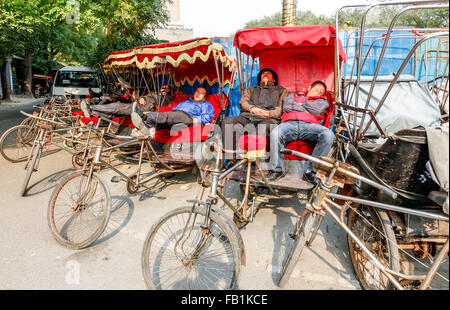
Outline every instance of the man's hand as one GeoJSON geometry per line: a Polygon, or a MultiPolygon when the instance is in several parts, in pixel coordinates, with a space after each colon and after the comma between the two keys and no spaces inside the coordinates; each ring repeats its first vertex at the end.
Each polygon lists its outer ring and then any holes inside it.
{"type": "Polygon", "coordinates": [[[254,107],[250,109],[250,112],[257,115],[265,118],[269,118],[270,116],[270,112],[256,107],[254,107]]]}

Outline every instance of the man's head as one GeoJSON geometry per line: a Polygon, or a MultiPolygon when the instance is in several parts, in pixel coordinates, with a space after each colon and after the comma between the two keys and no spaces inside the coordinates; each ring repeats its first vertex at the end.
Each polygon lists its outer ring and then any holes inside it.
{"type": "Polygon", "coordinates": [[[162,86],[160,90],[160,95],[162,96],[166,96],[170,94],[171,89],[171,85],[167,84],[166,84],[162,86]]]}
{"type": "Polygon", "coordinates": [[[266,85],[269,83],[273,83],[275,86],[278,85],[278,77],[276,73],[276,72],[269,68],[263,68],[258,75],[257,79],[259,87],[261,85],[266,85]]]}
{"type": "Polygon", "coordinates": [[[201,101],[205,100],[207,95],[207,91],[205,87],[201,86],[199,87],[198,87],[193,96],[194,101],[201,101]]]}
{"type": "Polygon", "coordinates": [[[310,85],[308,89],[307,96],[316,97],[320,96],[324,96],[326,92],[326,86],[324,82],[320,81],[316,81],[310,85]]]}

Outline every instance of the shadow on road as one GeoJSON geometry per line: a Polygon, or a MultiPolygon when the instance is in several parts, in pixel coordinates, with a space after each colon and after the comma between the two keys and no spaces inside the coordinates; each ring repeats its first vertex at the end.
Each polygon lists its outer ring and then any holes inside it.
{"type": "Polygon", "coordinates": [[[126,192],[119,196],[112,196],[111,199],[112,204],[111,208],[111,212],[107,227],[100,238],[91,245],[91,248],[99,244],[107,241],[111,239],[115,236],[122,230],[126,227],[130,220],[134,211],[134,205],[132,201],[128,197],[129,194],[126,192]]]}
{"type": "Polygon", "coordinates": [[[76,170],[72,168],[53,173],[52,175],[48,176],[29,187],[25,196],[25,197],[37,195],[52,189],[56,187],[60,182],[63,178],[67,177],[70,174],[75,172],[76,170]]]}

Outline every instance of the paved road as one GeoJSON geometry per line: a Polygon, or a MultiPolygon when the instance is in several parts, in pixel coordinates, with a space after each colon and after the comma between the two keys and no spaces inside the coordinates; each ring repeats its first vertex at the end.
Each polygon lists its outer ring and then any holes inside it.
{"type": "MultiPolygon", "coordinates": [[[[64,248],[53,239],[47,224],[47,207],[50,196],[62,177],[71,173],[70,154],[61,151],[42,159],[38,171],[33,174],[30,183],[31,187],[26,197],[20,197],[19,192],[25,173],[22,163],[12,164],[0,158],[1,217],[0,222],[0,289],[137,289],[146,289],[142,276],[140,257],[145,237],[152,224],[169,210],[186,204],[185,200],[194,198],[199,188],[195,181],[195,176],[189,172],[177,175],[162,191],[137,193],[131,196],[127,193],[124,184],[110,183],[112,172],[101,172],[110,189],[112,197],[112,213],[107,229],[94,245],[84,250],[75,251],[64,248]]],[[[291,244],[289,235],[298,216],[304,208],[296,200],[286,199],[269,204],[258,213],[254,221],[241,231],[246,248],[247,264],[242,269],[239,288],[253,290],[276,289],[281,265],[291,244]]],[[[312,248],[306,248],[286,289],[353,290],[360,289],[349,260],[345,234],[328,215],[324,221],[312,248]]],[[[15,119],[16,113],[0,111],[1,124],[10,124],[3,118],[15,119]]],[[[134,166],[119,164],[118,168],[130,175],[134,166]]],[[[231,182],[227,187],[227,193],[232,196],[237,188],[231,182]]],[[[448,262],[440,271],[448,277],[448,262]]],[[[448,290],[448,282],[438,286],[448,290]]]]}
{"type": "Polygon", "coordinates": [[[32,105],[42,105],[45,100],[44,98],[38,99],[34,99],[22,98],[16,97],[13,102],[2,102],[0,105],[0,136],[8,129],[13,126],[19,124],[26,117],[18,111],[22,110],[27,113],[29,113],[33,111],[32,105]]]}

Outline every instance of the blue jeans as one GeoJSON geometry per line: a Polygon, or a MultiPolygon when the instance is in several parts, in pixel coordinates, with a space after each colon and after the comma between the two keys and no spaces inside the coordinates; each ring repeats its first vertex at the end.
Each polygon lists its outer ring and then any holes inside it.
{"type": "MultiPolygon", "coordinates": [[[[284,148],[289,143],[297,140],[301,140],[315,145],[312,155],[314,157],[327,156],[333,144],[334,138],[333,132],[329,129],[321,125],[302,121],[288,121],[279,125],[271,132],[270,139],[271,143],[270,148],[270,163],[271,171],[279,172],[284,170],[284,155],[280,153],[280,150],[284,148]]],[[[307,161],[305,168],[305,172],[313,171],[312,161],[307,161]]]]}

